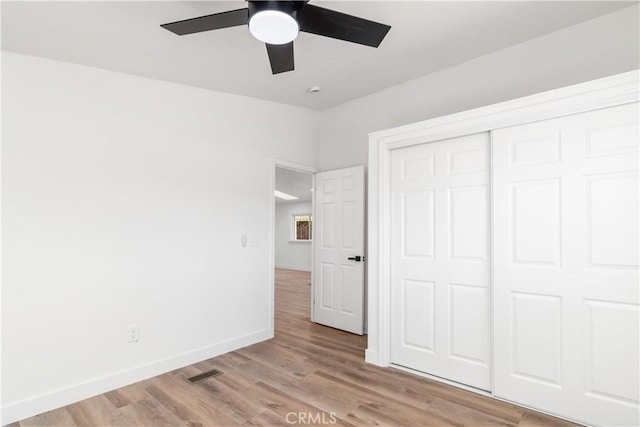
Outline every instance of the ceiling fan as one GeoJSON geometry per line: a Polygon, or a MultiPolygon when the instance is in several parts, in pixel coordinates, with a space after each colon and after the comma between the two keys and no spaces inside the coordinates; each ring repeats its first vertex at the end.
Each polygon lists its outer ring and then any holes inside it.
{"type": "Polygon", "coordinates": [[[265,43],[273,74],[294,70],[294,58],[293,41],[300,31],[337,39],[373,47],[378,47],[391,27],[386,25],[309,4],[305,1],[258,1],[248,0],[248,8],[234,10],[163,24],[162,27],[178,35],[184,35],[248,24],[251,35],[265,43]]]}

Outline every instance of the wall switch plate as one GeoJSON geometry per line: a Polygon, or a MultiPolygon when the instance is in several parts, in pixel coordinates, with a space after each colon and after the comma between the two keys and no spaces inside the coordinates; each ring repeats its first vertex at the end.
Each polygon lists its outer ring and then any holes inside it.
{"type": "Polygon", "coordinates": [[[128,328],[128,342],[131,343],[138,342],[139,340],[139,326],[137,325],[130,325],[128,328]]]}

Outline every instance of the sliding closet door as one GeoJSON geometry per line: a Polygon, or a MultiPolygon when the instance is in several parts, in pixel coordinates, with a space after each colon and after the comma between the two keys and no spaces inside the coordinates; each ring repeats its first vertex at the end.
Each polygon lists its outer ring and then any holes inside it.
{"type": "Polygon", "coordinates": [[[499,130],[493,133],[494,255],[494,313],[495,395],[500,397],[591,424],[639,426],[639,310],[638,259],[639,255],[638,176],[638,105],[634,104],[499,130]]]}
{"type": "Polygon", "coordinates": [[[489,196],[489,134],[480,134],[396,150],[392,152],[391,181],[392,204],[391,257],[392,290],[391,301],[391,359],[393,363],[486,390],[490,389],[490,343],[489,196]]]}

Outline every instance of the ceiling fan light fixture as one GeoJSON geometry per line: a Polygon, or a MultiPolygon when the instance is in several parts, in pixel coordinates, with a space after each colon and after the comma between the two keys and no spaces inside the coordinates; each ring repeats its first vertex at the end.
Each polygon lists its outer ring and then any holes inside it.
{"type": "Polygon", "coordinates": [[[180,36],[208,31],[248,25],[251,34],[257,39],[265,43],[272,73],[274,75],[295,70],[293,40],[302,32],[377,48],[390,30],[390,26],[318,6],[308,4],[309,0],[247,0],[247,8],[231,10],[160,25],[165,29],[180,36]]]}
{"type": "Polygon", "coordinates": [[[284,12],[273,10],[265,10],[254,14],[249,21],[249,29],[252,35],[257,39],[267,44],[278,45],[286,44],[294,40],[297,36],[299,32],[299,26],[297,21],[290,15],[284,12]]]}

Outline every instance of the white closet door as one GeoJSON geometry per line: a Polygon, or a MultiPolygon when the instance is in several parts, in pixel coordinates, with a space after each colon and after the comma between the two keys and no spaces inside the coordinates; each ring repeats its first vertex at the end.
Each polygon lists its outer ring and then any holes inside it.
{"type": "Polygon", "coordinates": [[[391,312],[391,359],[393,363],[486,390],[490,390],[490,342],[489,285],[490,281],[489,258],[489,133],[418,145],[393,151],[391,170],[392,217],[391,268],[392,279],[391,312]]]}
{"type": "Polygon", "coordinates": [[[617,426],[639,426],[639,303],[638,266],[639,249],[638,182],[638,104],[633,104],[498,130],[493,133],[494,255],[494,379],[495,395],[510,400],[591,424],[617,426]]]}

